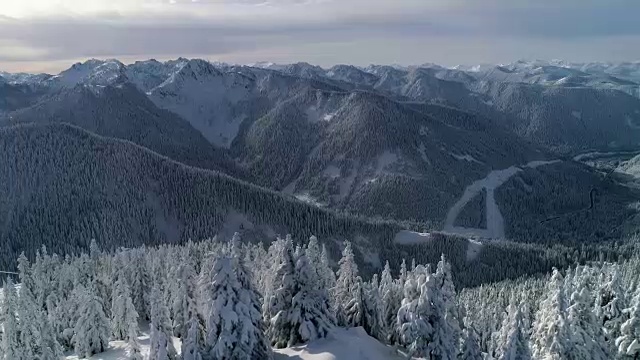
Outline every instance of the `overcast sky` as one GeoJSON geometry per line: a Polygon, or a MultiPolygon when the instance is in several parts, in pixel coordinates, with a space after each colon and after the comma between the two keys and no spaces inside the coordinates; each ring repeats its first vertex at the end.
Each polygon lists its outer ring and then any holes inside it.
{"type": "Polygon", "coordinates": [[[430,62],[447,65],[508,62],[520,59],[562,59],[572,61],[627,61],[640,59],[640,0],[0,0],[0,70],[57,72],[87,58],[117,58],[125,62],[147,58],[166,59],[182,56],[237,63],[249,63],[259,61],[288,62],[305,61],[323,66],[344,63],[363,65],[375,63],[419,64],[430,62]]]}

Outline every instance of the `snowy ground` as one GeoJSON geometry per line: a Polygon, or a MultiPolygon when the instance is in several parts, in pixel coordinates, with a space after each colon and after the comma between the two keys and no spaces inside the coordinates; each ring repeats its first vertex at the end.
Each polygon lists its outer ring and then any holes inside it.
{"type": "MultiPolygon", "coordinates": [[[[499,187],[515,174],[522,171],[522,167],[513,166],[506,169],[492,171],[484,178],[476,181],[467,187],[461,198],[452,206],[447,215],[445,222],[444,231],[450,233],[466,236],[475,236],[483,238],[497,239],[505,237],[504,228],[504,220],[495,199],[495,189],[499,187]],[[459,227],[454,226],[455,221],[466,204],[482,191],[482,189],[487,189],[486,203],[487,229],[459,227]]],[[[560,160],[552,161],[531,161],[523,167],[535,168],[539,166],[555,163],[560,160]]]]}
{"type": "MultiPolygon", "coordinates": [[[[432,235],[429,233],[420,233],[407,230],[402,230],[395,234],[394,241],[396,244],[405,245],[414,245],[427,243],[432,240],[432,235]]],[[[466,259],[470,261],[476,258],[480,252],[482,248],[482,243],[476,240],[468,239],[468,245],[466,255],[466,259]]]]}
{"type": "Polygon", "coordinates": [[[407,230],[401,230],[395,235],[394,240],[395,244],[406,245],[413,245],[425,243],[431,241],[432,238],[430,233],[420,233],[407,230]]]}
{"type": "Polygon", "coordinates": [[[362,327],[347,329],[337,328],[328,338],[315,341],[305,345],[289,348],[276,350],[275,360],[343,360],[395,360],[406,359],[391,348],[381,343],[367,334],[362,327]]]}
{"type": "MultiPolygon", "coordinates": [[[[91,360],[127,360],[129,359],[126,354],[126,342],[120,341],[111,341],[109,350],[103,353],[97,354],[89,358],[91,360]]],[[[149,332],[149,328],[148,324],[141,324],[141,328],[143,329],[141,336],[138,338],[141,346],[142,353],[145,358],[148,356],[150,343],[149,332]]],[[[177,338],[172,338],[176,351],[180,352],[181,346],[181,341],[177,338]]],[[[78,358],[75,354],[71,353],[64,359],[70,360],[87,359],[85,358],[78,358]]]]}
{"type": "MultiPolygon", "coordinates": [[[[274,356],[275,360],[373,360],[394,360],[407,359],[398,354],[394,349],[383,344],[368,335],[362,327],[348,329],[338,328],[327,338],[315,341],[308,344],[282,349],[276,349],[274,356]]],[[[128,360],[125,350],[126,344],[120,341],[112,341],[110,345],[110,349],[103,353],[92,356],[89,360],[128,360]]],[[[146,332],[139,338],[144,357],[148,355],[149,347],[149,337],[146,332]]],[[[179,351],[181,346],[179,339],[174,339],[175,348],[179,351]]],[[[79,360],[76,355],[68,355],[65,360],[79,360]]]]}

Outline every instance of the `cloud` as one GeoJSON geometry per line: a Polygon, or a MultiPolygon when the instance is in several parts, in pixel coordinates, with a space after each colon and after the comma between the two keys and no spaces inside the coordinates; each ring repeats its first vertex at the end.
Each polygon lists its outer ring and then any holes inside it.
{"type": "Polygon", "coordinates": [[[640,47],[624,47],[640,40],[640,26],[633,15],[640,13],[640,2],[633,0],[540,0],[534,1],[486,0],[142,0],[11,0],[0,8],[0,68],[8,62],[33,64],[91,57],[146,58],[152,57],[199,56],[235,62],[266,60],[290,61],[303,60],[322,64],[383,62],[416,63],[431,61],[447,64],[508,61],[520,58],[567,58],[571,60],[604,60],[604,56],[616,60],[640,58],[640,47]]]}

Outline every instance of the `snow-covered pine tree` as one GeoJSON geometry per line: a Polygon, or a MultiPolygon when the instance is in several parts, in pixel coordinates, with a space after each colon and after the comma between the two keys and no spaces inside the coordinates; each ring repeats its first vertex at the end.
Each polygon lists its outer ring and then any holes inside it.
{"type": "Polygon", "coordinates": [[[344,299],[348,301],[344,304],[345,327],[354,327],[365,326],[366,318],[364,306],[365,298],[365,294],[364,283],[360,276],[356,276],[356,279],[350,293],[351,297],[350,299],[344,299]]]}
{"type": "Polygon", "coordinates": [[[304,250],[304,252],[313,270],[313,273],[311,278],[312,284],[313,289],[320,289],[324,287],[323,272],[322,266],[323,266],[322,262],[320,249],[318,241],[315,236],[311,236],[304,250]]]}
{"type": "Polygon", "coordinates": [[[408,275],[407,269],[406,260],[403,258],[400,269],[400,273],[398,281],[399,281],[400,285],[400,286],[404,286],[405,283],[407,279],[407,273],[408,275]]]}
{"type": "Polygon", "coordinates": [[[495,359],[502,360],[528,360],[532,359],[527,336],[527,330],[524,326],[523,316],[521,308],[513,300],[508,307],[507,312],[497,337],[496,338],[496,344],[495,359]]]}
{"type": "Polygon", "coordinates": [[[467,324],[461,334],[461,348],[457,358],[460,360],[481,360],[484,358],[481,349],[480,349],[478,336],[476,331],[474,328],[472,323],[467,323],[467,324]]]}
{"type": "Polygon", "coordinates": [[[358,273],[358,268],[356,264],[352,247],[350,242],[346,241],[341,260],[339,262],[339,267],[337,273],[336,285],[334,288],[334,297],[335,301],[334,308],[339,326],[348,326],[348,321],[346,317],[345,310],[347,305],[354,297],[354,293],[356,285],[358,273]]]}
{"type": "Polygon", "coordinates": [[[139,326],[137,320],[134,323],[133,321],[128,324],[126,352],[129,360],[144,360],[144,357],[141,351],[140,344],[138,338],[139,326]]]}
{"type": "Polygon", "coordinates": [[[460,319],[456,299],[456,293],[452,278],[452,272],[450,263],[445,258],[444,254],[441,254],[441,259],[438,263],[435,275],[436,280],[439,286],[439,292],[441,295],[444,303],[445,311],[445,318],[449,325],[454,330],[453,336],[457,339],[459,338],[461,329],[460,324],[460,319]]]}
{"type": "Polygon", "coordinates": [[[129,251],[131,270],[131,295],[133,302],[135,308],[141,319],[150,320],[149,298],[150,296],[151,280],[146,266],[146,262],[144,254],[145,249],[143,246],[142,248],[129,251]]]}
{"type": "Polygon", "coordinates": [[[336,285],[336,276],[334,272],[331,267],[330,259],[325,245],[323,243],[320,259],[320,269],[319,271],[321,275],[322,283],[322,287],[328,291],[331,291],[336,285]]]}
{"type": "Polygon", "coordinates": [[[77,294],[79,301],[79,316],[74,331],[73,341],[76,354],[80,357],[89,357],[95,354],[103,352],[107,349],[109,341],[109,323],[104,313],[102,301],[91,287],[87,288],[81,287],[77,289],[77,294]]]}
{"type": "Polygon", "coordinates": [[[177,353],[172,341],[172,329],[168,311],[163,294],[157,285],[153,287],[150,300],[151,304],[151,324],[150,322],[151,331],[150,360],[164,360],[167,358],[171,360],[176,359],[177,353]]]}
{"type": "Polygon", "coordinates": [[[531,337],[532,349],[532,354],[535,359],[540,359],[559,360],[568,359],[568,355],[571,350],[570,336],[565,316],[567,308],[563,285],[564,285],[563,277],[558,270],[554,268],[552,276],[547,285],[546,294],[540,305],[539,309],[536,314],[531,337]]]}
{"type": "Polygon", "coordinates": [[[374,274],[370,282],[365,283],[364,300],[363,304],[364,306],[365,320],[364,327],[367,333],[381,341],[385,341],[385,334],[382,328],[382,322],[381,303],[379,291],[379,286],[378,275],[374,274]]]}
{"type": "Polygon", "coordinates": [[[17,304],[18,300],[16,290],[11,278],[9,277],[3,285],[3,293],[4,295],[0,304],[0,321],[3,325],[1,341],[0,347],[2,347],[4,353],[4,357],[0,359],[16,359],[18,360],[25,359],[22,352],[22,346],[20,342],[19,331],[20,326],[17,314],[17,304]]]}
{"type": "Polygon", "coordinates": [[[240,262],[238,256],[219,256],[215,261],[212,272],[213,276],[211,291],[211,303],[207,326],[206,344],[208,359],[271,359],[271,351],[264,335],[264,327],[260,312],[259,295],[252,287],[251,281],[246,270],[240,262]]]}
{"type": "Polygon", "coordinates": [[[175,289],[172,292],[173,296],[172,301],[173,327],[174,335],[181,338],[187,335],[189,321],[191,316],[190,311],[191,306],[195,301],[196,292],[195,291],[195,280],[196,276],[195,271],[188,259],[183,259],[181,264],[178,265],[176,281],[170,285],[175,289]]]}
{"type": "Polygon", "coordinates": [[[616,340],[617,354],[620,359],[629,360],[635,360],[640,359],[640,288],[638,288],[635,295],[632,300],[631,305],[625,312],[628,315],[629,319],[622,324],[620,336],[616,340]]]}
{"type": "Polygon", "coordinates": [[[128,338],[129,334],[129,328],[131,323],[138,323],[138,314],[134,307],[130,294],[130,289],[123,275],[120,275],[117,280],[113,288],[111,318],[111,332],[113,340],[124,340],[128,338]]]}
{"type": "Polygon", "coordinates": [[[609,352],[603,333],[601,324],[596,319],[593,313],[593,308],[594,298],[588,286],[586,274],[585,277],[578,277],[573,287],[574,291],[571,297],[570,305],[567,310],[567,320],[571,343],[571,350],[569,354],[569,359],[576,360],[588,359],[599,360],[610,359],[609,352]]]}
{"type": "MultiPolygon", "coordinates": [[[[313,267],[309,262],[308,258],[303,253],[297,260],[295,269],[296,287],[289,312],[288,321],[293,329],[288,340],[289,345],[306,342],[319,338],[324,338],[335,325],[335,320],[330,312],[328,297],[326,290],[320,289],[316,289],[313,282],[314,272],[313,267]]],[[[286,319],[282,315],[280,319],[286,319]]]]}
{"type": "Polygon", "coordinates": [[[614,265],[609,273],[608,280],[601,288],[601,297],[600,301],[602,308],[602,317],[605,333],[605,337],[611,348],[615,353],[615,341],[620,335],[620,330],[622,323],[626,320],[626,316],[623,311],[626,307],[626,302],[624,297],[625,293],[622,287],[620,274],[618,265],[614,265]]]}
{"type": "Polygon", "coordinates": [[[382,273],[379,287],[381,319],[381,330],[384,335],[384,340],[388,343],[393,344],[397,341],[396,320],[401,300],[399,294],[398,287],[396,283],[393,279],[388,261],[387,261],[382,273]]]}
{"type": "Polygon", "coordinates": [[[17,301],[17,314],[19,321],[19,325],[18,329],[21,349],[19,351],[24,359],[37,359],[48,360],[59,359],[62,355],[62,348],[57,340],[57,337],[53,327],[50,322],[42,304],[35,297],[33,292],[36,286],[32,274],[32,270],[24,254],[21,254],[18,263],[19,277],[21,284],[20,292],[17,301]]]}
{"type": "Polygon", "coordinates": [[[295,269],[296,263],[293,257],[293,244],[289,241],[282,240],[278,243],[273,243],[270,252],[278,250],[278,254],[273,254],[273,260],[277,267],[275,273],[270,281],[270,288],[267,292],[268,296],[264,304],[263,318],[268,322],[267,336],[270,340],[272,345],[278,348],[286,347],[292,330],[288,326],[286,318],[291,306],[292,299],[296,291],[296,284],[295,269]]]}
{"type": "Polygon", "coordinates": [[[407,346],[410,356],[421,356],[430,359],[437,359],[448,360],[456,358],[458,351],[457,340],[454,336],[454,332],[445,318],[446,311],[443,299],[439,292],[439,287],[434,276],[430,274],[422,274],[415,278],[407,277],[407,283],[414,282],[419,290],[418,297],[411,293],[414,287],[412,284],[405,287],[407,292],[398,313],[397,321],[401,343],[407,346]]]}
{"type": "Polygon", "coordinates": [[[202,352],[201,331],[197,312],[194,308],[191,312],[191,317],[187,324],[188,328],[187,334],[183,341],[181,352],[182,360],[202,360],[202,352]]]}
{"type": "Polygon", "coordinates": [[[169,347],[173,346],[171,339],[152,322],[150,332],[150,344],[149,355],[148,360],[172,360],[173,358],[169,356],[169,347]]]}

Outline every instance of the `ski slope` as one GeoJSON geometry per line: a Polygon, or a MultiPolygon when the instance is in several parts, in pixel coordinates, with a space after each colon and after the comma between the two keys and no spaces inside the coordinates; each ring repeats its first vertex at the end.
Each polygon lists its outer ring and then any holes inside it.
{"type": "Polygon", "coordinates": [[[551,161],[532,161],[521,167],[514,166],[504,169],[491,171],[485,178],[476,181],[467,187],[461,197],[450,209],[447,215],[444,228],[444,232],[466,236],[474,236],[491,239],[500,239],[505,238],[504,221],[498,205],[495,200],[495,190],[507,181],[513,176],[523,170],[523,167],[534,168],[541,166],[559,162],[559,160],[551,161]],[[480,193],[484,188],[487,191],[486,202],[487,229],[483,229],[454,226],[455,221],[460,213],[467,203],[480,193]]]}

